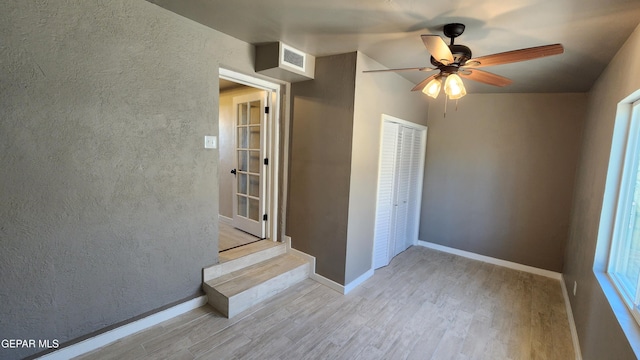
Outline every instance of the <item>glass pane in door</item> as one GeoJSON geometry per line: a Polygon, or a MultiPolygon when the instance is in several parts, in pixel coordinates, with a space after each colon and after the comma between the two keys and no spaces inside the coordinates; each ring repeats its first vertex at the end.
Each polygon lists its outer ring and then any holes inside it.
{"type": "Polygon", "coordinates": [[[240,194],[248,194],[247,187],[247,174],[242,173],[238,173],[237,176],[238,182],[237,187],[239,195],[240,194]]]}
{"type": "Polygon", "coordinates": [[[254,175],[250,175],[249,178],[249,195],[255,197],[259,197],[259,176],[254,175]]]}
{"type": "Polygon", "coordinates": [[[248,213],[247,212],[247,198],[243,196],[239,196],[237,197],[238,201],[237,208],[238,215],[245,217],[247,217],[248,213]]]}
{"type": "Polygon", "coordinates": [[[248,123],[248,117],[247,108],[246,104],[239,104],[238,107],[238,125],[247,125],[248,123]]]}
{"type": "Polygon", "coordinates": [[[238,150],[238,162],[237,166],[239,171],[247,171],[248,169],[248,151],[244,150],[238,150]]]}
{"type": "Polygon", "coordinates": [[[260,101],[254,101],[250,103],[250,108],[251,110],[250,115],[249,124],[255,125],[256,124],[260,124],[261,116],[260,105],[260,101]]]}
{"type": "Polygon", "coordinates": [[[257,174],[261,173],[260,172],[261,165],[260,158],[260,151],[250,151],[249,154],[249,172],[257,174]]]}
{"type": "Polygon", "coordinates": [[[259,221],[259,204],[258,200],[249,198],[249,218],[252,220],[259,221]]]}
{"type": "Polygon", "coordinates": [[[254,149],[260,149],[260,138],[261,136],[260,131],[260,127],[259,125],[257,126],[253,125],[249,127],[249,148],[254,149]]]}
{"type": "Polygon", "coordinates": [[[240,148],[246,149],[249,145],[249,136],[248,131],[250,130],[246,127],[238,127],[238,132],[237,147],[240,148]]]}

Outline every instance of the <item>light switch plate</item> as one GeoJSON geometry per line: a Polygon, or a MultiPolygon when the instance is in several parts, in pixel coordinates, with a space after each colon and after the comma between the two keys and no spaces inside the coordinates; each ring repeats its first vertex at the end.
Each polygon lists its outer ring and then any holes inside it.
{"type": "Polygon", "coordinates": [[[208,149],[216,149],[217,147],[217,137],[215,136],[205,136],[205,145],[204,147],[208,149]]]}

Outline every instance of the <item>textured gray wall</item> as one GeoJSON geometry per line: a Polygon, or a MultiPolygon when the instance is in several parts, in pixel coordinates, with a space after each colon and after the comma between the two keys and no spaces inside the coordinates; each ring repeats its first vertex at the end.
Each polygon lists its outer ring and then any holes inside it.
{"type": "MultiPolygon", "coordinates": [[[[235,69],[251,72],[253,47],[141,0],[90,1],[4,1],[0,15],[0,269],[0,333],[2,338],[70,340],[200,293],[201,268],[217,261],[218,151],[203,149],[203,136],[217,134],[217,110],[218,63],[229,64],[235,69]]],[[[0,350],[0,359],[23,357],[40,349],[0,350]]]]}
{"type": "MultiPolygon", "coordinates": [[[[601,212],[617,103],[640,88],[640,25],[630,37],[602,74],[590,92],[585,126],[584,137],[578,171],[571,223],[571,231],[566,251],[564,273],[567,288],[572,289],[574,280],[578,283],[576,296],[571,295],[570,299],[584,359],[635,359],[636,357],[619,325],[603,292],[593,273],[594,259],[601,212]]],[[[628,326],[636,333],[640,332],[640,327],[631,319],[628,326]]]]}
{"type": "Polygon", "coordinates": [[[430,100],[423,93],[409,91],[415,85],[395,73],[386,73],[368,74],[361,71],[383,68],[383,66],[362,53],[358,53],[356,77],[351,173],[347,251],[345,277],[346,285],[372,268],[372,260],[378,178],[379,155],[381,130],[381,114],[386,114],[419,124],[426,125],[430,100]]]}
{"type": "Polygon", "coordinates": [[[287,235],[291,236],[294,248],[316,257],[316,273],[344,285],[346,253],[353,122],[356,58],[356,52],[347,54],[316,58],[315,80],[297,83],[291,85],[292,105],[288,209],[287,210],[287,235]]]}
{"type": "Polygon", "coordinates": [[[429,110],[429,137],[427,149],[420,232],[419,236],[421,240],[553,271],[562,271],[564,251],[567,239],[574,182],[586,104],[586,94],[470,94],[459,101],[457,112],[454,103],[450,101],[445,119],[443,98],[433,102],[429,110]]]}

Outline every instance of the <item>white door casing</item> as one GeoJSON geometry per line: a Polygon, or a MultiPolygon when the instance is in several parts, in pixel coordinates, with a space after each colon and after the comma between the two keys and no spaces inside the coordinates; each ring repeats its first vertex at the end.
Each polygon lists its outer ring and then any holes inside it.
{"type": "MultiPolygon", "coordinates": [[[[267,142],[264,147],[265,155],[269,162],[263,175],[266,180],[264,197],[266,212],[268,219],[265,223],[265,233],[264,237],[274,241],[281,241],[278,229],[279,219],[278,213],[280,178],[277,170],[280,165],[280,117],[287,119],[287,115],[280,110],[282,98],[283,84],[270,81],[220,67],[218,77],[254,88],[267,91],[268,95],[268,102],[270,110],[266,117],[267,121],[265,125],[264,131],[267,142]]],[[[285,178],[286,176],[286,161],[285,163],[285,178]]],[[[231,169],[223,169],[227,172],[231,169]]]]}

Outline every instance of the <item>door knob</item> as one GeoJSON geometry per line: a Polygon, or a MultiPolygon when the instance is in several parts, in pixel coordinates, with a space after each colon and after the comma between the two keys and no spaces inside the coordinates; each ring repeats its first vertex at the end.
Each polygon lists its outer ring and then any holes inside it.
{"type": "Polygon", "coordinates": [[[232,174],[236,175],[236,169],[233,169],[229,172],[232,174]]]}

